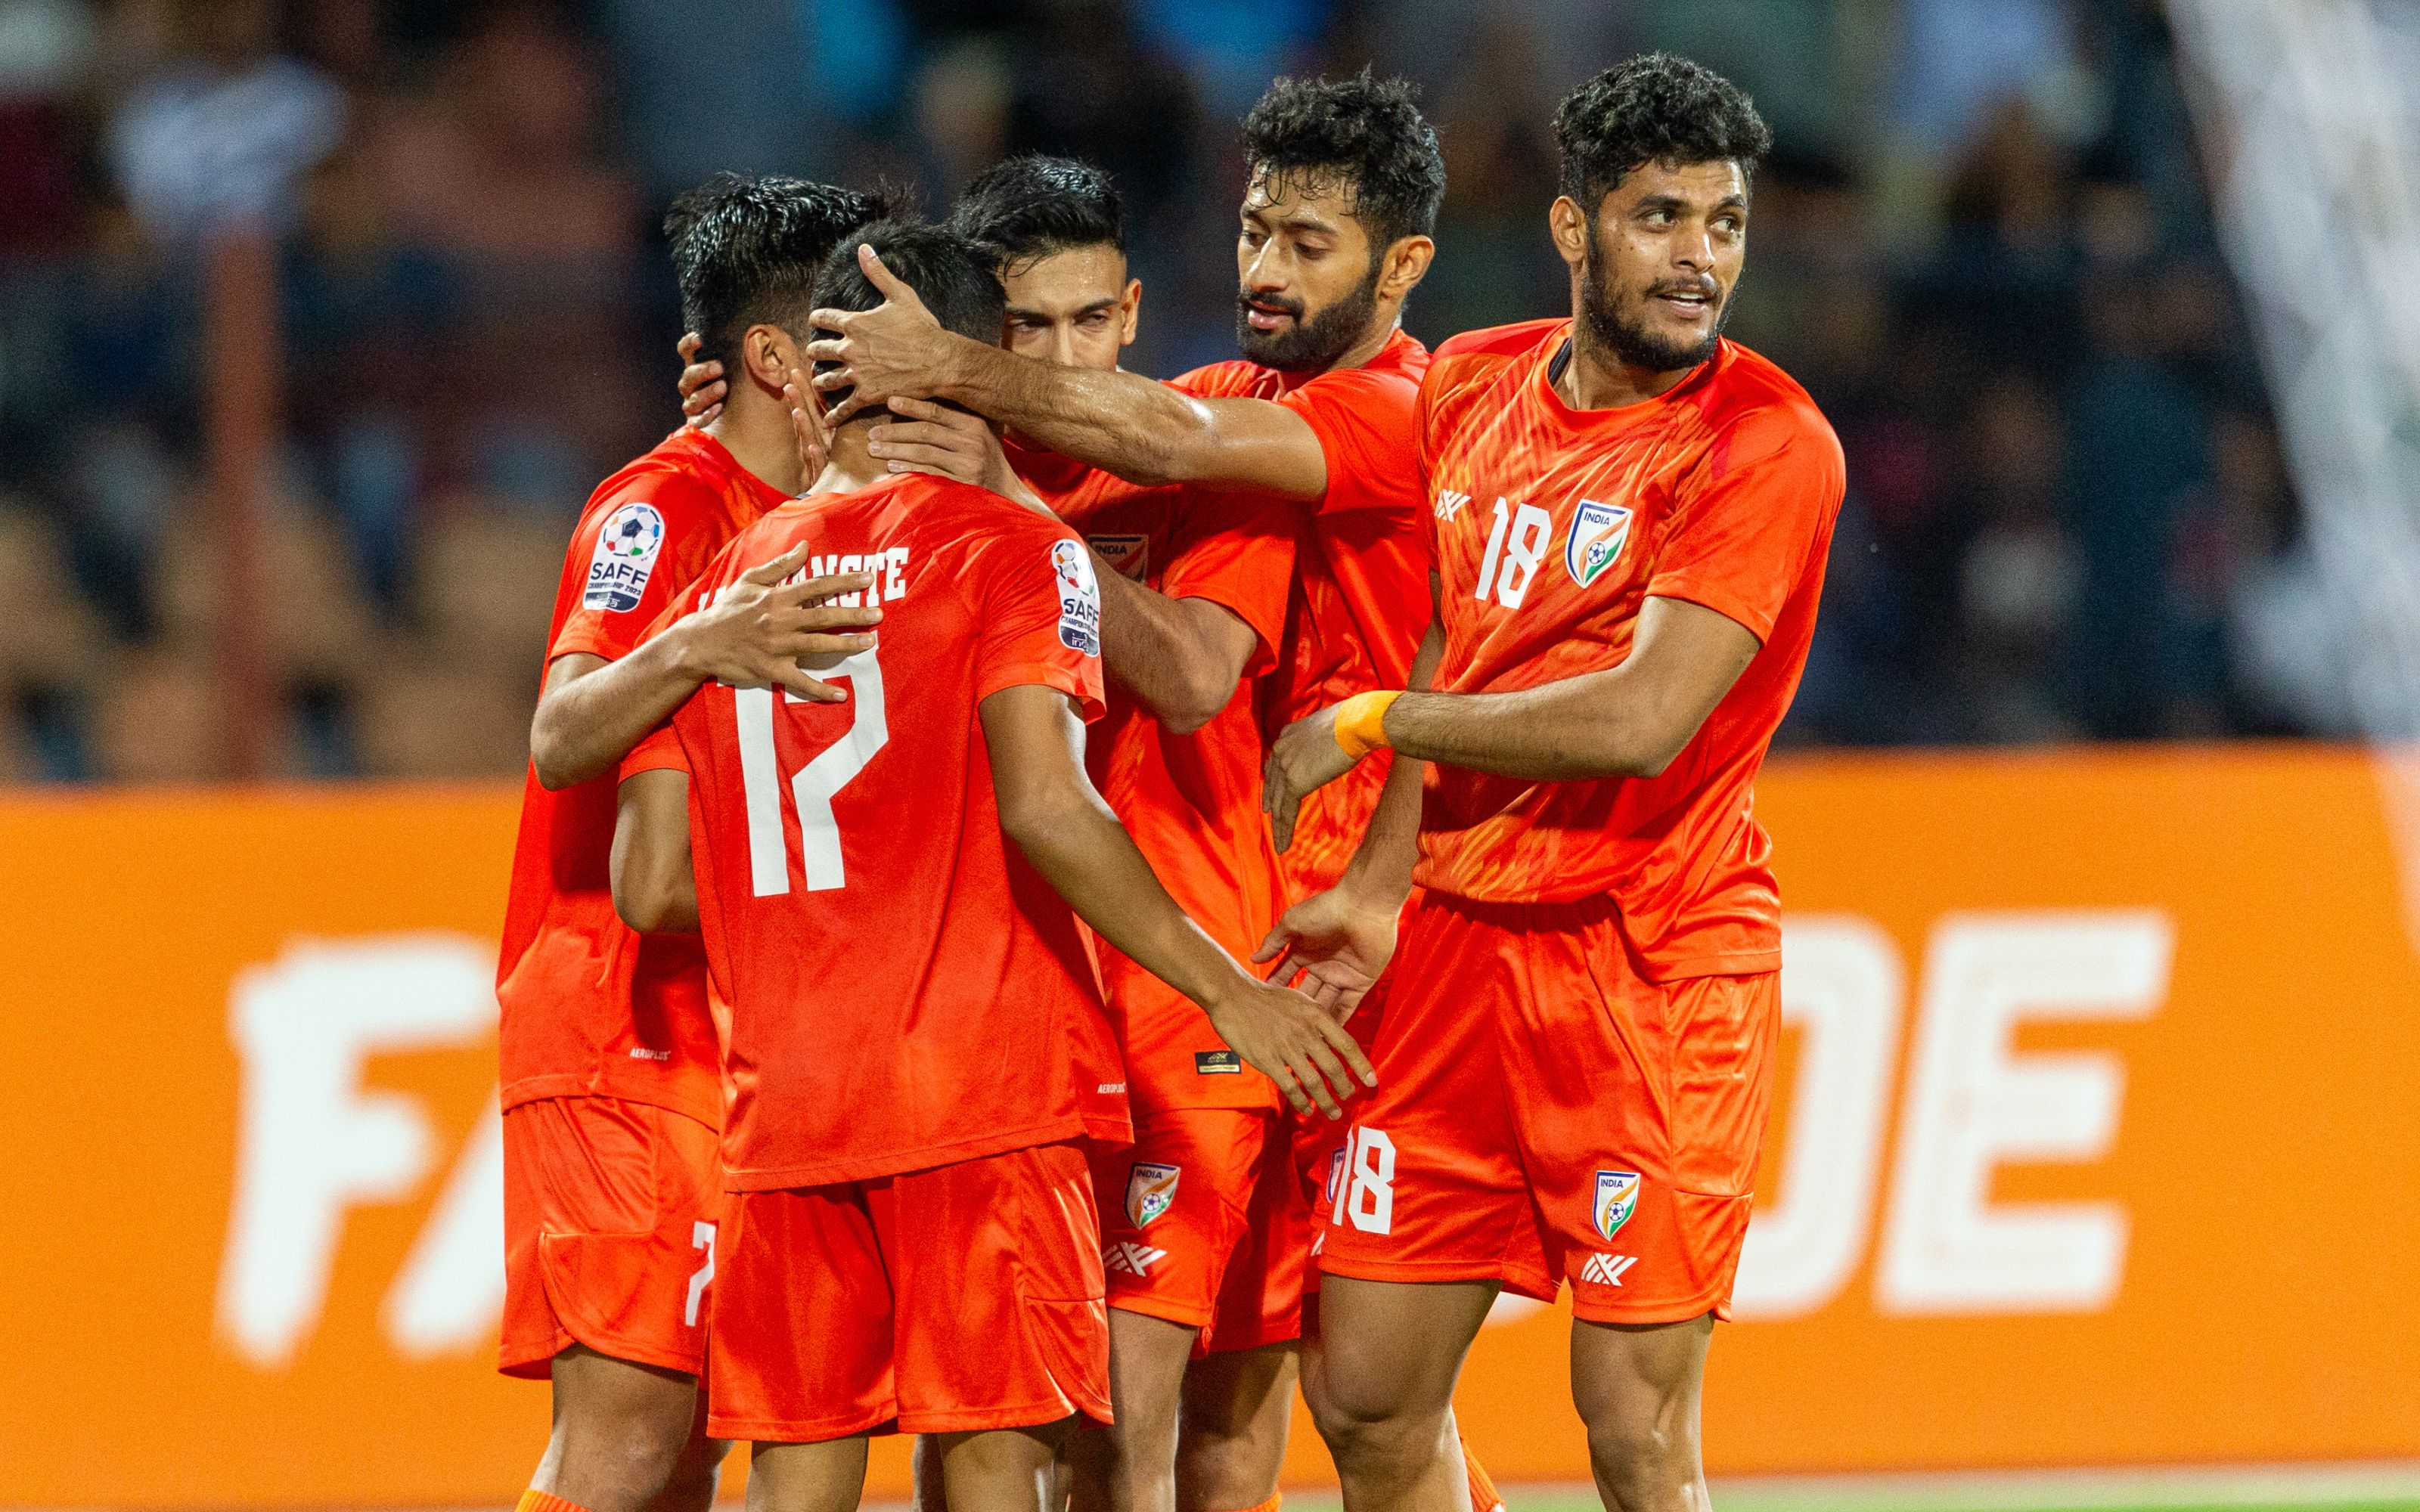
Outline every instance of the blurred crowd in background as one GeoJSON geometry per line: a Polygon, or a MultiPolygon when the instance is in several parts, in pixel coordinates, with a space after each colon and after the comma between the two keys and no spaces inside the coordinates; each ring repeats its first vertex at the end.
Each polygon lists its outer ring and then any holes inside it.
{"type": "Polygon", "coordinates": [[[0,780],[164,779],[221,771],[214,626],[225,572],[198,462],[206,391],[200,217],[255,183],[280,238],[281,436],[262,552],[263,629],[275,674],[272,770],[293,776],[508,774],[520,769],[564,540],[591,487],[675,424],[677,309],[656,224],[672,194],[718,168],[912,185],[935,213],[969,177],[1012,149],[1075,153],[1112,169],[1125,192],[1145,303],[1130,367],[1161,376],[1232,354],[1237,120],[1273,74],[1377,69],[1419,80],[1449,160],[1438,257],[1407,318],[1419,337],[1569,310],[1564,275],[1543,228],[1556,168],[1546,118],[1571,85],[1632,51],[1663,46],[1725,70],[1752,91],[1780,144],[1757,181],[1750,258],[1730,332],[1803,380],[1841,432],[1851,480],[1815,649],[1786,743],[1886,746],[2327,732],[2330,716],[2297,691],[2301,555],[2296,501],[2227,272],[2160,8],[2129,0],[0,0],[0,780]]]}

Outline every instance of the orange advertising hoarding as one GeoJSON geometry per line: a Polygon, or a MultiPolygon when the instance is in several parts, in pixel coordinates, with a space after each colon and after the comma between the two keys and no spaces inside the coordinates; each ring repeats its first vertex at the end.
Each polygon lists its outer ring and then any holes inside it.
{"type": "MultiPolygon", "coordinates": [[[[2276,748],[2001,757],[1832,758],[1777,763],[1761,788],[1789,907],[1786,1056],[1735,1323],[1718,1332],[1707,1388],[1706,1447],[1715,1472],[2420,1455],[2420,965],[2398,820],[2412,794],[2383,759],[2350,750],[2276,748]]],[[[0,1345],[13,1387],[0,1403],[0,1504],[147,1506],[508,1504],[544,1441],[546,1391],[491,1371],[502,1272],[491,978],[516,795],[489,787],[37,796],[0,802],[0,886],[17,945],[0,983],[0,1345]]],[[[1475,1347],[1461,1396],[1465,1429],[1500,1477],[1583,1478],[1559,1310],[1505,1304],[1475,1347]]],[[[904,1445],[876,1452],[874,1490],[905,1489],[904,1445]]],[[[1300,1429],[1291,1471],[1322,1479],[1326,1460],[1300,1429]]]]}

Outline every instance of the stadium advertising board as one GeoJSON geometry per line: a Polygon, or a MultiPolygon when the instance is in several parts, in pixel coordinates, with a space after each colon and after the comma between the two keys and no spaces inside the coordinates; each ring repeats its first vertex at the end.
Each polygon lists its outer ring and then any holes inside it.
{"type": "MultiPolygon", "coordinates": [[[[2344,749],[2271,749],[1779,762],[1761,787],[1789,905],[1785,1062],[1734,1325],[1718,1335],[1706,1397],[1708,1468],[1719,1472],[2420,1456],[2420,966],[2395,824],[2412,793],[2383,760],[2344,749]]],[[[8,1056],[0,1345],[18,1387],[0,1409],[0,1504],[132,1506],[509,1504],[545,1438],[546,1392],[491,1371],[503,1278],[491,974],[517,795],[488,788],[12,797],[0,807],[0,876],[20,931],[0,1035],[8,1056]]],[[[1476,1346],[1461,1396],[1465,1430],[1502,1478],[1582,1478],[1584,1445],[1566,1401],[1560,1310],[1507,1302],[1476,1346]]],[[[873,1491],[905,1490],[905,1445],[877,1446],[873,1491]]],[[[1325,1458],[1299,1424],[1293,1473],[1325,1479],[1325,1458]]]]}

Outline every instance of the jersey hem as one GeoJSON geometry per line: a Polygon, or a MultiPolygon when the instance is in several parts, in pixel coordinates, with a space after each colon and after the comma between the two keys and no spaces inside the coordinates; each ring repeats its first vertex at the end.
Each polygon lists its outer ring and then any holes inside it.
{"type": "Polygon", "coordinates": [[[722,1126],[723,1106],[720,1089],[706,1099],[641,1083],[634,1086],[615,1077],[579,1073],[552,1073],[521,1078],[503,1087],[500,1093],[501,1111],[506,1112],[536,1101],[582,1097],[603,1097],[642,1103],[692,1119],[719,1133],[722,1126]]]}
{"type": "Polygon", "coordinates": [[[746,1168],[726,1165],[723,1189],[728,1192],[786,1191],[881,1180],[1086,1137],[1090,1132],[1082,1115],[1071,1115],[1033,1126],[892,1152],[859,1160],[796,1165],[746,1168]]]}
{"type": "Polygon", "coordinates": [[[1558,1298],[1558,1285],[1543,1272],[1516,1271],[1497,1261],[1375,1261],[1339,1257],[1326,1251],[1317,1257],[1320,1273],[1353,1279],[1418,1284],[1477,1281],[1495,1281],[1515,1293],[1551,1304],[1558,1298]]]}
{"type": "Polygon", "coordinates": [[[1044,662],[1024,662],[998,668],[994,675],[979,685],[975,693],[978,705],[991,695],[1012,687],[1043,685],[1056,689],[1079,702],[1083,722],[1094,723],[1107,713],[1102,696],[1084,685],[1083,680],[1065,669],[1044,662]]]}
{"type": "Polygon", "coordinates": [[[592,632],[586,633],[567,626],[550,646],[547,656],[548,664],[566,656],[582,654],[596,656],[610,662],[628,655],[635,645],[615,643],[592,632]]]}

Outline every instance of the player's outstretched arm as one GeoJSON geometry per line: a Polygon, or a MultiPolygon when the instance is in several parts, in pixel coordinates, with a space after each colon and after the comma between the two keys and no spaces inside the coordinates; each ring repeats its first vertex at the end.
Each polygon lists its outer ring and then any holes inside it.
{"type": "Polygon", "coordinates": [[[835,421],[896,395],[954,400],[1053,450],[1139,484],[1193,483],[1243,487],[1301,501],[1320,500],[1328,486],[1326,455],[1311,426],[1287,406],[1253,398],[1193,396],[1140,375],[1067,366],[1027,358],[941,329],[908,287],[892,275],[870,248],[860,247],[860,262],[887,302],[870,311],[815,310],[814,326],[837,332],[804,348],[809,360],[841,364],[813,379],[825,392],[851,391],[831,414],[835,421]]]}
{"type": "MultiPolygon", "coordinates": [[[[1392,957],[1401,908],[1410,893],[1426,764],[1398,753],[1364,836],[1338,884],[1290,906],[1255,953],[1255,962],[1276,961],[1271,979],[1282,980],[1298,968],[1305,991],[1342,1021],[1355,1011],[1392,957]]],[[[1434,623],[1423,640],[1408,675],[1411,687],[1426,688],[1443,654],[1443,629],[1434,623]]],[[[1280,850],[1289,845],[1299,795],[1283,797],[1273,807],[1264,785],[1264,807],[1270,808],[1280,850]]]]}
{"type": "Polygon", "coordinates": [[[700,927],[690,836],[689,773],[679,769],[660,768],[636,772],[619,783],[617,818],[611,856],[611,886],[616,913],[628,927],[642,933],[693,932],[700,927]]]}
{"type": "Polygon", "coordinates": [[[843,702],[846,692],[806,674],[798,665],[801,657],[847,655],[875,643],[862,630],[880,622],[879,608],[845,608],[824,602],[837,594],[861,592],[875,581],[869,573],[830,575],[785,586],[782,584],[806,559],[801,548],[747,573],[721,601],[677,620],[625,656],[611,662],[582,652],[557,657],[550,665],[530,733],[534,765],[542,786],[557,790],[607,772],[700,687],[712,680],[750,687],[783,686],[806,700],[843,702]]]}
{"type": "Polygon", "coordinates": [[[985,700],[980,708],[1003,830],[1079,917],[1112,945],[1203,1009],[1222,1040],[1248,1062],[1269,1076],[1299,1112],[1318,1108],[1335,1119],[1358,1080],[1374,1086],[1374,1076],[1357,1044],[1305,995],[1252,977],[1176,906],[1125,829],[1093,790],[1082,765],[1082,728],[1064,694],[1044,685],[1007,687],[985,700]]]}
{"type": "Polygon", "coordinates": [[[1621,666],[1512,692],[1474,694],[1425,692],[1364,695],[1295,722],[1281,733],[1272,762],[1297,791],[1307,792],[1348,769],[1358,754],[1346,755],[1339,737],[1362,749],[1388,746],[1400,754],[1534,781],[1657,776],[1682,752],[1761,647],[1756,633],[1723,613],[1685,600],[1651,595],[1640,611],[1633,649],[1621,666]]]}

